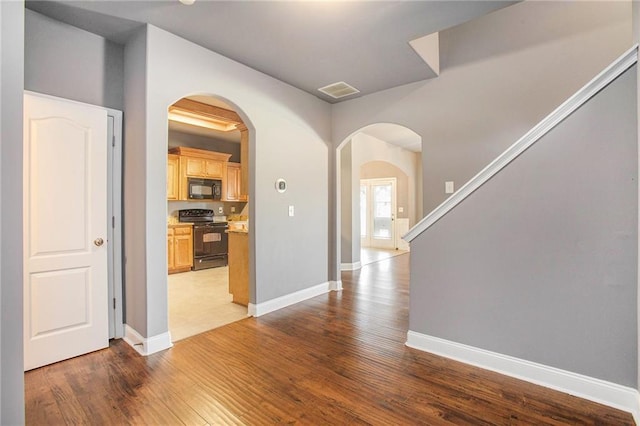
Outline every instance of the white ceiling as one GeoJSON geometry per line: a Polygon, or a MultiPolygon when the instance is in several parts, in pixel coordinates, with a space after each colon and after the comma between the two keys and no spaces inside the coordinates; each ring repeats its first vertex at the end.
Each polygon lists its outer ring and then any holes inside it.
{"type": "Polygon", "coordinates": [[[88,0],[67,1],[27,1],[27,7],[61,21],[100,35],[124,45],[129,34],[143,23],[152,24],[308,92],[329,102],[337,102],[316,89],[343,80],[360,90],[359,94],[340,99],[345,100],[401,85],[434,77],[434,73],[408,44],[412,40],[454,26],[513,3],[509,1],[468,0],[462,1],[223,1],[197,0],[193,6],[182,5],[178,0],[132,0],[128,1],[88,0]]]}

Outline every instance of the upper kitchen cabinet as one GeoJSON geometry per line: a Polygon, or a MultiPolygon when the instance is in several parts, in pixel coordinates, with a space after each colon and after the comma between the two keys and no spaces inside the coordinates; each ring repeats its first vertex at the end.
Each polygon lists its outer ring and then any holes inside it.
{"type": "MultiPolygon", "coordinates": [[[[218,160],[204,158],[183,156],[180,157],[184,165],[185,172],[185,176],[190,177],[197,177],[218,179],[222,179],[224,176],[223,169],[224,171],[224,164],[228,159],[231,156],[227,154],[221,154],[222,156],[226,156],[226,159],[218,160]]],[[[209,152],[208,150],[203,152],[209,152]]]]}
{"type": "Polygon", "coordinates": [[[187,200],[187,178],[217,179],[222,181],[222,201],[248,201],[249,165],[249,131],[240,116],[221,100],[211,97],[199,95],[193,95],[179,100],[168,108],[169,127],[170,147],[169,153],[179,155],[178,200],[187,200]],[[234,163],[228,166],[229,158],[233,158],[234,163]]]}
{"type": "Polygon", "coordinates": [[[169,154],[167,158],[167,200],[179,200],[179,156],[174,154],[169,154]]]}
{"type": "Polygon", "coordinates": [[[224,186],[223,199],[225,201],[241,201],[240,197],[241,195],[241,165],[237,163],[228,163],[227,165],[226,182],[224,186]]]}
{"type": "Polygon", "coordinates": [[[231,156],[231,154],[220,153],[216,152],[192,148],[182,147],[178,147],[168,150],[172,154],[179,155],[179,200],[188,200],[188,178],[193,177],[213,179],[218,179],[223,181],[223,185],[226,179],[225,172],[226,168],[226,164],[231,156]]]}

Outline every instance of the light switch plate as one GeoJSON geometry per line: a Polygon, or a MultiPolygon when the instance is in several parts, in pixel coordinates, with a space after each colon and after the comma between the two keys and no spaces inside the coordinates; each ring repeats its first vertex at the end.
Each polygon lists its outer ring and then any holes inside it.
{"type": "Polygon", "coordinates": [[[291,204],[288,208],[288,215],[291,217],[295,216],[294,215],[294,206],[292,205],[291,204]]]}
{"type": "Polygon", "coordinates": [[[452,181],[446,181],[445,184],[445,192],[446,194],[450,194],[454,193],[454,182],[452,181]]]}
{"type": "Polygon", "coordinates": [[[402,207],[398,207],[398,211],[399,213],[403,213],[404,212],[404,208],[402,207]]]}
{"type": "Polygon", "coordinates": [[[231,213],[235,213],[235,208],[236,207],[232,206],[230,208],[231,213]]]}

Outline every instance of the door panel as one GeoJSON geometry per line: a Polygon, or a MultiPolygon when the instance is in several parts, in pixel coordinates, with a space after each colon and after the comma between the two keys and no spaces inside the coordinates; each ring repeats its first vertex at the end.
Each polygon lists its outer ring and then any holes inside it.
{"type": "Polygon", "coordinates": [[[79,355],[108,346],[107,197],[107,112],[100,108],[25,93],[24,146],[24,210],[25,214],[24,305],[25,370],[30,369],[79,355]]]}

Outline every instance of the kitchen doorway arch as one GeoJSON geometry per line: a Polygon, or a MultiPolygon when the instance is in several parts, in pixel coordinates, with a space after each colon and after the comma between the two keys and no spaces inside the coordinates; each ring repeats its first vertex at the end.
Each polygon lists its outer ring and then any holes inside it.
{"type": "Polygon", "coordinates": [[[218,96],[200,93],[183,96],[167,108],[167,207],[168,319],[172,342],[179,340],[246,318],[248,314],[247,306],[255,293],[255,241],[249,225],[253,216],[253,209],[249,201],[253,186],[249,145],[254,141],[252,127],[243,111],[231,102],[218,96]],[[215,182],[212,192],[207,184],[215,182]],[[197,181],[205,184],[191,185],[197,181]]]}

